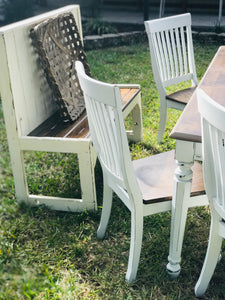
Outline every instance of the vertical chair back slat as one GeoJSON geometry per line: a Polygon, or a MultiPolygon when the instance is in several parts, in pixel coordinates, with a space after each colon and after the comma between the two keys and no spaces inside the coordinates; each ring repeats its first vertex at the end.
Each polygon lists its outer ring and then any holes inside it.
{"type": "MultiPolygon", "coordinates": [[[[173,29],[170,29],[171,43],[172,52],[173,54],[171,62],[171,65],[174,66],[175,72],[174,77],[177,77],[179,73],[178,69],[178,65],[177,52],[175,38],[175,33],[173,29]]],[[[168,41],[169,43],[170,46],[170,41],[168,41]]]]}
{"type": "Polygon", "coordinates": [[[223,152],[225,151],[224,147],[223,134],[223,133],[213,126],[209,124],[210,131],[209,139],[211,143],[212,146],[213,144],[212,151],[213,159],[215,167],[214,166],[215,181],[216,185],[215,186],[216,193],[215,194],[215,199],[218,199],[218,203],[224,208],[225,208],[225,200],[224,189],[225,185],[224,184],[225,176],[225,172],[224,168],[225,164],[225,157],[223,152]]]}
{"type": "Polygon", "coordinates": [[[191,26],[187,26],[186,29],[187,36],[186,34],[187,42],[187,48],[188,54],[187,52],[188,61],[189,71],[191,74],[195,74],[196,72],[195,64],[194,59],[193,43],[192,38],[192,33],[191,26]]]}
{"type": "Polygon", "coordinates": [[[162,56],[160,57],[163,57],[163,61],[166,61],[163,63],[165,78],[170,78],[170,70],[168,54],[167,48],[166,46],[165,35],[164,33],[160,33],[160,35],[162,43],[162,50],[161,48],[162,56]]]}
{"type": "Polygon", "coordinates": [[[183,74],[183,68],[182,53],[181,45],[180,40],[180,36],[178,28],[175,28],[175,40],[176,46],[178,57],[178,61],[179,69],[178,76],[182,76],[183,74]]]}
{"type": "Polygon", "coordinates": [[[166,39],[166,44],[168,49],[169,63],[171,71],[172,77],[176,76],[175,75],[175,70],[174,66],[173,61],[172,49],[170,41],[170,31],[168,30],[165,31],[166,39]]]}
{"type": "Polygon", "coordinates": [[[112,126],[111,130],[108,132],[109,144],[109,148],[111,148],[111,151],[113,155],[112,157],[111,166],[115,166],[115,173],[120,177],[122,177],[120,164],[119,157],[120,159],[119,152],[119,148],[117,135],[115,126],[114,126],[110,125],[113,124],[114,125],[115,119],[114,112],[110,107],[107,113],[108,113],[109,126],[112,126]]]}
{"type": "Polygon", "coordinates": [[[160,72],[162,78],[166,78],[165,69],[164,70],[165,62],[164,56],[163,54],[163,50],[162,46],[160,33],[155,33],[157,34],[153,36],[153,40],[155,44],[155,54],[157,58],[156,63],[159,68],[160,72]]]}
{"type": "Polygon", "coordinates": [[[212,160],[210,160],[214,162],[214,172],[213,172],[215,175],[215,197],[219,202],[221,206],[223,201],[222,202],[221,185],[221,171],[219,151],[219,133],[217,129],[213,126],[210,124],[205,124],[205,126],[208,126],[208,130],[209,134],[208,137],[211,145],[213,145],[210,150],[212,153],[212,160]]]}
{"type": "Polygon", "coordinates": [[[181,41],[182,45],[183,57],[184,70],[184,74],[187,74],[190,70],[188,68],[188,63],[187,65],[188,60],[187,53],[186,40],[187,40],[185,36],[184,28],[181,28],[181,41]]]}

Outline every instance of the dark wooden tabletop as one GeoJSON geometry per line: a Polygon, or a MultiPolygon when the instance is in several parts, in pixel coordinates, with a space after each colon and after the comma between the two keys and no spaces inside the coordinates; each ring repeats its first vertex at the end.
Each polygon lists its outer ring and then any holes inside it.
{"type": "MultiPolygon", "coordinates": [[[[221,104],[225,106],[225,46],[221,46],[218,50],[207,70],[200,82],[198,88],[202,88],[212,99],[221,104]]],[[[201,142],[201,128],[200,115],[198,111],[197,97],[196,90],[195,92],[187,105],[181,115],[171,133],[170,137],[175,139],[194,142],[201,142]]]]}

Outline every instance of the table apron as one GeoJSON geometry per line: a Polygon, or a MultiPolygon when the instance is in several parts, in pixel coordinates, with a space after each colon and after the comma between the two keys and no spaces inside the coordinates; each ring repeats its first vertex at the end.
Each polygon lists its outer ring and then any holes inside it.
{"type": "Polygon", "coordinates": [[[175,159],[176,161],[186,163],[190,163],[195,161],[193,160],[197,160],[201,161],[202,159],[202,144],[200,143],[192,142],[188,141],[176,140],[175,159]]]}

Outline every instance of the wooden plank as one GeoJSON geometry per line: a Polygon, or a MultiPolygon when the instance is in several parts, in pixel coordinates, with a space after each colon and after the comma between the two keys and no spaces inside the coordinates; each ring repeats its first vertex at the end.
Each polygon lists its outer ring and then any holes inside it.
{"type": "MultiPolygon", "coordinates": [[[[85,112],[78,120],[72,123],[64,123],[60,118],[58,113],[53,114],[53,115],[42,123],[36,128],[28,134],[28,136],[47,137],[51,137],[74,138],[89,138],[89,128],[87,116],[85,112]]],[[[123,110],[127,107],[140,91],[140,89],[136,88],[120,88],[123,110]]]]}
{"type": "Polygon", "coordinates": [[[86,136],[89,132],[87,117],[86,113],[85,113],[76,121],[72,123],[64,123],[60,118],[59,114],[57,113],[56,113],[45,121],[30,133],[28,136],[49,137],[60,137],[64,138],[66,137],[81,138],[85,138],[86,136]]]}
{"type": "Polygon", "coordinates": [[[122,101],[123,110],[125,109],[134,98],[140,91],[140,89],[136,88],[120,88],[121,97],[122,101]]]}

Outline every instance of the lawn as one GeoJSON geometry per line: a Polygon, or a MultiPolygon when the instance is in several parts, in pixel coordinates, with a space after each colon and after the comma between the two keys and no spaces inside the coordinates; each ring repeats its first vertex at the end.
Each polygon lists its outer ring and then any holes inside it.
{"type": "MultiPolygon", "coordinates": [[[[19,205],[16,201],[2,110],[0,101],[0,222],[0,299],[131,299],[183,299],[194,299],[194,287],[199,275],[204,258],[207,244],[210,220],[210,214],[207,207],[189,209],[182,254],[181,273],[177,280],[172,281],[167,277],[166,268],[169,246],[170,222],[170,212],[164,213],[145,218],[144,227],[143,245],[137,279],[134,284],[128,285],[125,280],[128,257],[130,230],[130,213],[115,196],[107,237],[104,241],[97,241],[96,232],[101,214],[102,186],[101,170],[98,163],[96,167],[96,176],[99,211],[95,212],[72,213],[51,211],[44,207],[30,208],[24,205],[19,205]]],[[[144,137],[143,142],[129,145],[133,159],[143,157],[175,148],[175,142],[168,137],[179,116],[179,112],[170,110],[167,125],[166,132],[162,145],[156,142],[159,117],[159,99],[152,72],[148,47],[147,43],[136,45],[92,51],[86,52],[93,78],[113,83],[140,83],[142,90],[142,98],[144,137]]],[[[79,177],[76,156],[72,155],[41,153],[26,153],[29,188],[33,193],[42,193],[75,197],[79,195],[79,177]]],[[[201,79],[219,45],[194,42],[196,66],[198,78],[201,79]]],[[[204,299],[225,299],[224,279],[225,261],[222,259],[217,268],[204,299]]]]}

